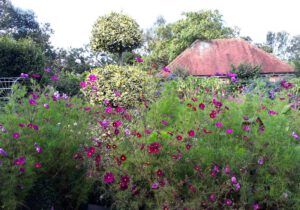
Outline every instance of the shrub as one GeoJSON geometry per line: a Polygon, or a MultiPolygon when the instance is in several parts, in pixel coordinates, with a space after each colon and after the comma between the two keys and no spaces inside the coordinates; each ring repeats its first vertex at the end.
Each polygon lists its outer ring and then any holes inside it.
{"type": "Polygon", "coordinates": [[[247,81],[258,77],[261,71],[261,66],[259,65],[254,65],[247,63],[240,63],[236,68],[233,64],[231,72],[237,74],[237,78],[244,81],[247,81]]]}
{"type": "Polygon", "coordinates": [[[66,95],[62,95],[50,89],[40,92],[38,87],[34,86],[28,97],[25,96],[27,92],[24,88],[14,88],[14,94],[11,98],[6,108],[6,112],[0,114],[0,120],[1,127],[0,134],[0,180],[1,184],[0,193],[0,207],[4,209],[9,209],[13,210],[27,205],[31,209],[50,209],[52,206],[55,209],[77,209],[81,203],[87,200],[87,194],[93,182],[86,177],[87,171],[78,167],[78,162],[73,159],[81,159],[75,155],[80,149],[84,151],[84,145],[90,142],[89,136],[90,130],[88,121],[89,115],[88,109],[83,109],[85,104],[79,99],[74,97],[70,98],[66,95]]]}
{"type": "Polygon", "coordinates": [[[23,72],[30,72],[34,71],[38,72],[44,66],[45,58],[43,54],[42,49],[30,39],[22,39],[17,41],[10,37],[2,36],[0,39],[0,72],[1,76],[8,77],[18,77],[23,72]]]}
{"type": "Polygon", "coordinates": [[[101,104],[106,100],[116,106],[117,104],[121,106],[128,107],[132,107],[144,103],[146,99],[149,100],[151,90],[151,77],[144,72],[135,67],[130,67],[111,65],[109,65],[102,68],[93,69],[87,77],[85,82],[81,83],[82,87],[82,91],[92,104],[101,104]]]}

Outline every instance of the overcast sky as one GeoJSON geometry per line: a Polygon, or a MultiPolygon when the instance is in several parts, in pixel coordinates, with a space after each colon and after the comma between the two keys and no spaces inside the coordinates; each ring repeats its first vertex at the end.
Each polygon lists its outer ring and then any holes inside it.
{"type": "Polygon", "coordinates": [[[300,15],[299,8],[300,0],[11,0],[14,5],[21,8],[33,10],[40,22],[49,22],[55,33],[51,39],[54,46],[59,47],[81,47],[89,42],[92,26],[98,17],[103,15],[112,11],[118,12],[122,11],[135,19],[143,29],[150,28],[160,14],[169,22],[173,22],[181,18],[181,12],[196,11],[203,9],[218,9],[223,16],[223,18],[228,26],[238,26],[241,30],[241,35],[248,35],[256,42],[264,42],[267,31],[280,31],[284,30],[293,35],[300,34],[300,24],[299,26],[300,15]]]}

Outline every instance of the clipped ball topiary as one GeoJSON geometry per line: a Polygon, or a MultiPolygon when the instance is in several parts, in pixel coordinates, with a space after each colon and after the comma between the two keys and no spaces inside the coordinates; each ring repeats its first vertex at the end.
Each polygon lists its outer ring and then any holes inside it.
{"type": "Polygon", "coordinates": [[[93,69],[87,76],[86,81],[81,83],[82,91],[92,104],[99,104],[105,101],[112,103],[114,106],[133,107],[138,105],[144,102],[144,100],[148,99],[148,94],[152,91],[147,91],[150,87],[151,80],[150,76],[143,71],[135,67],[112,65],[107,65],[107,66],[100,68],[93,69]]]}
{"type": "Polygon", "coordinates": [[[102,51],[106,52],[115,53],[119,55],[119,61],[121,61],[122,53],[126,51],[131,51],[141,46],[142,42],[142,32],[139,28],[139,26],[135,20],[130,17],[126,15],[121,13],[112,12],[109,14],[104,16],[100,16],[97,20],[93,27],[92,32],[91,43],[90,41],[91,46],[94,51],[102,51]]]}

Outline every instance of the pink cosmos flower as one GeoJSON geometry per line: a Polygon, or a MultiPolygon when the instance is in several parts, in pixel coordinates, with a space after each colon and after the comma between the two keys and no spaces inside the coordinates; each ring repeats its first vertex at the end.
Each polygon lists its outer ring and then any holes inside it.
{"type": "Polygon", "coordinates": [[[155,190],[158,189],[159,189],[159,183],[158,182],[154,182],[153,184],[152,182],[151,188],[155,190]]]}
{"type": "Polygon", "coordinates": [[[252,208],[254,209],[252,210],[258,210],[262,207],[257,203],[253,204],[252,208]]]}
{"type": "Polygon", "coordinates": [[[51,68],[48,67],[44,69],[44,71],[50,73],[52,71],[51,68]]]}
{"type": "Polygon", "coordinates": [[[292,137],[296,139],[299,139],[299,135],[295,132],[292,132],[292,137]]]}
{"type": "Polygon", "coordinates": [[[272,110],[268,110],[268,114],[272,116],[273,115],[277,115],[279,113],[277,112],[272,110]]]}
{"type": "Polygon", "coordinates": [[[135,60],[136,62],[141,63],[145,61],[140,57],[136,57],[135,60]]]}
{"type": "Polygon", "coordinates": [[[221,122],[218,122],[215,124],[217,128],[218,126],[219,128],[224,126],[223,125],[221,122]]]}
{"type": "Polygon", "coordinates": [[[209,201],[211,202],[215,202],[216,200],[216,194],[215,193],[211,193],[208,197],[209,201]]]}
{"type": "Polygon", "coordinates": [[[153,154],[158,154],[160,152],[161,144],[158,142],[154,142],[149,145],[148,146],[148,153],[153,154]]]}
{"type": "Polygon", "coordinates": [[[118,120],[117,120],[113,122],[113,127],[119,128],[117,127],[119,127],[123,124],[122,121],[118,120]]]}
{"type": "Polygon", "coordinates": [[[21,123],[20,122],[19,127],[25,127],[25,124],[21,123]]]}
{"type": "Polygon", "coordinates": [[[162,120],[161,123],[162,124],[167,126],[168,124],[168,122],[166,120],[162,120]]]}
{"type": "Polygon", "coordinates": [[[120,97],[121,97],[121,93],[117,92],[119,91],[114,90],[114,92],[115,96],[120,97]]]}
{"type": "Polygon", "coordinates": [[[195,131],[193,130],[192,130],[188,131],[189,138],[190,137],[194,137],[195,135],[195,131]]]}
{"type": "Polygon", "coordinates": [[[48,105],[47,103],[43,105],[45,107],[43,108],[49,109],[49,103],[48,105]]]}
{"type": "Polygon", "coordinates": [[[264,164],[264,160],[263,159],[259,159],[258,162],[259,165],[263,165],[264,164]]]}
{"type": "Polygon", "coordinates": [[[203,110],[205,109],[205,104],[201,103],[200,102],[199,107],[202,111],[203,110]]]}
{"type": "Polygon", "coordinates": [[[26,158],[23,156],[19,158],[14,161],[14,164],[17,165],[24,165],[26,162],[26,158]]]}
{"type": "Polygon", "coordinates": [[[5,157],[9,154],[2,148],[0,148],[0,155],[4,156],[5,157]]]}
{"type": "Polygon", "coordinates": [[[231,170],[229,165],[228,164],[223,168],[225,169],[223,169],[225,174],[230,174],[230,172],[231,170]]]}
{"type": "Polygon", "coordinates": [[[226,206],[231,206],[232,204],[232,200],[230,199],[225,199],[224,203],[225,203],[226,206]]]}
{"type": "Polygon", "coordinates": [[[20,133],[19,132],[15,132],[13,135],[14,140],[15,139],[19,139],[20,137],[20,133]]]}
{"type": "Polygon", "coordinates": [[[164,68],[163,66],[163,71],[168,72],[166,73],[170,73],[171,72],[169,68],[166,66],[164,68]]]}
{"type": "Polygon", "coordinates": [[[93,74],[92,73],[89,77],[89,81],[94,82],[97,80],[97,76],[93,74]]]}
{"type": "Polygon", "coordinates": [[[80,87],[83,88],[87,87],[87,83],[85,82],[80,82],[80,87]]]}
{"type": "Polygon", "coordinates": [[[105,109],[105,113],[112,113],[113,110],[112,107],[108,107],[105,109]]]}
{"type": "Polygon", "coordinates": [[[103,121],[99,121],[99,123],[103,128],[107,128],[109,125],[110,123],[111,122],[105,119],[103,121]]]}
{"type": "Polygon", "coordinates": [[[54,81],[59,81],[60,80],[58,76],[54,75],[55,76],[51,76],[51,80],[54,81]]]}
{"type": "Polygon", "coordinates": [[[41,77],[39,74],[31,74],[31,77],[36,78],[37,78],[37,79],[41,77]]]}
{"type": "Polygon", "coordinates": [[[227,129],[226,132],[228,134],[232,134],[233,133],[233,129],[227,129]]]}
{"type": "Polygon", "coordinates": [[[126,110],[125,109],[121,107],[117,107],[116,109],[115,107],[115,111],[118,113],[122,113],[126,110]]]}
{"type": "Polygon", "coordinates": [[[237,183],[237,179],[234,175],[231,179],[231,183],[233,184],[237,184],[238,182],[237,183]]]}
{"type": "Polygon", "coordinates": [[[103,182],[107,184],[111,184],[114,183],[115,179],[115,177],[113,173],[111,172],[106,172],[103,178],[103,182]]]}
{"type": "Polygon", "coordinates": [[[38,162],[39,163],[35,163],[34,166],[36,168],[41,168],[42,166],[42,164],[38,162]]]}
{"type": "Polygon", "coordinates": [[[36,106],[37,104],[37,103],[34,99],[30,98],[29,100],[29,104],[32,106],[36,106]]]}
{"type": "Polygon", "coordinates": [[[25,79],[30,77],[29,76],[29,75],[24,73],[21,73],[20,77],[25,79]]]}

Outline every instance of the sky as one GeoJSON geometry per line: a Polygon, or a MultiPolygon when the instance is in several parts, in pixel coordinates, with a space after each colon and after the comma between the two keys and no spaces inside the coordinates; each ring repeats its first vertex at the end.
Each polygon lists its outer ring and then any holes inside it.
{"type": "Polygon", "coordinates": [[[136,20],[143,30],[151,27],[158,16],[163,16],[168,22],[174,22],[182,17],[182,12],[197,11],[204,9],[218,9],[222,15],[226,25],[232,27],[236,26],[240,28],[242,36],[250,36],[256,42],[264,42],[268,31],[286,31],[292,35],[300,34],[299,22],[300,18],[299,6],[300,0],[11,0],[14,6],[24,9],[29,9],[35,12],[38,21],[44,23],[48,21],[55,32],[51,39],[52,44],[56,47],[61,47],[65,48],[72,47],[81,47],[89,42],[92,27],[98,17],[106,14],[112,11],[125,13],[136,20]]]}

